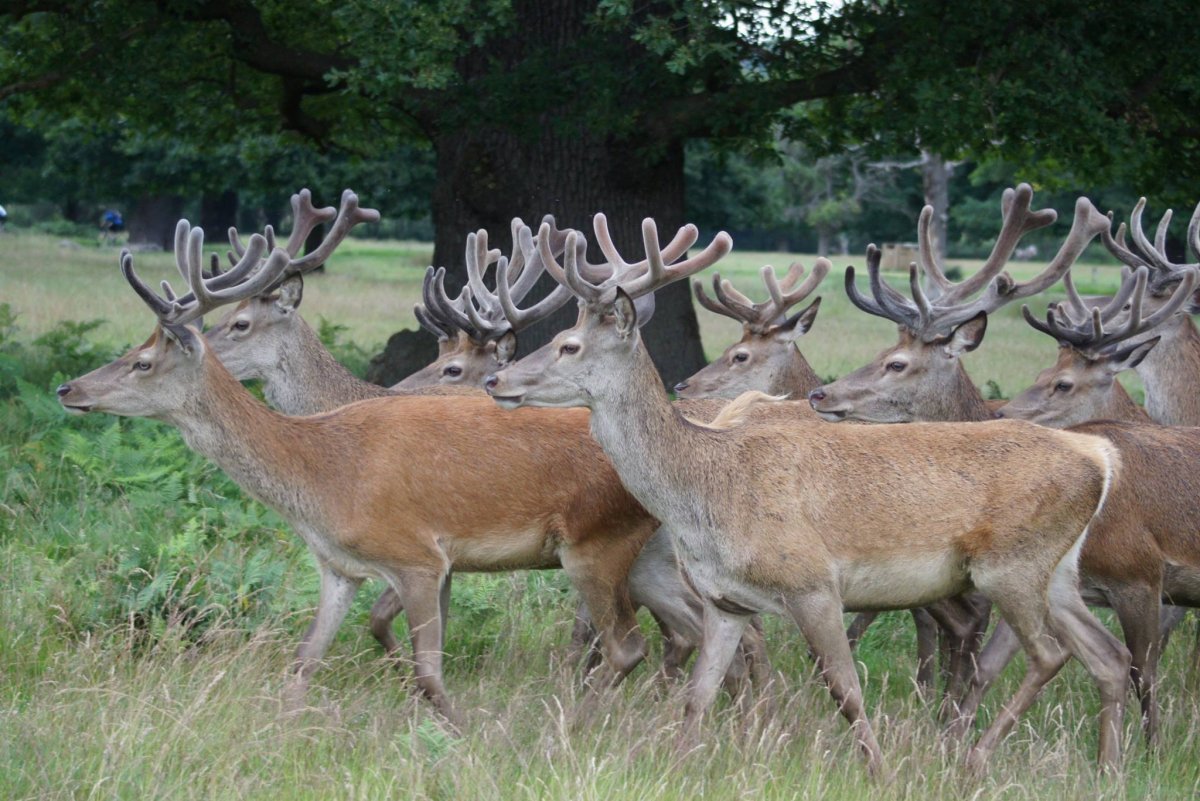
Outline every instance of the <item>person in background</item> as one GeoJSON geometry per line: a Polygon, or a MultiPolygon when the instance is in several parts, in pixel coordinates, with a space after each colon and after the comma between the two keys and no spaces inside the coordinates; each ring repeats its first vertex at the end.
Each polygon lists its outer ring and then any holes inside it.
{"type": "Polygon", "coordinates": [[[4,231],[7,218],[7,213],[4,207],[0,205],[0,232],[4,231]]]}
{"type": "Polygon", "coordinates": [[[100,220],[101,238],[103,243],[107,244],[115,242],[118,234],[125,230],[123,218],[119,211],[112,209],[106,209],[103,213],[100,220]]]}

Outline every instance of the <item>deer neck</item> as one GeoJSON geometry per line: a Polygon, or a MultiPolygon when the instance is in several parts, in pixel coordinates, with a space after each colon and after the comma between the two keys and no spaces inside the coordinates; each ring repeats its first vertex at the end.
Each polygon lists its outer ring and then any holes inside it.
{"type": "Polygon", "coordinates": [[[278,362],[263,380],[264,395],[270,405],[288,415],[304,415],[320,413],[360,400],[388,395],[388,391],[384,388],[358,379],[336,360],[305,321],[296,319],[294,329],[294,343],[283,349],[278,362]]]}
{"type": "Polygon", "coordinates": [[[766,391],[770,394],[777,395],[786,395],[793,400],[802,400],[807,397],[808,393],[823,384],[797,346],[791,345],[789,358],[783,371],[775,376],[775,380],[766,391]]]}
{"type": "Polygon", "coordinates": [[[611,461],[625,486],[649,511],[662,519],[663,506],[672,489],[687,483],[688,475],[696,472],[696,458],[703,453],[703,445],[698,442],[708,431],[686,421],[670,402],[659,375],[644,347],[639,344],[634,350],[632,370],[591,397],[590,427],[592,434],[611,461]]]}
{"type": "Polygon", "coordinates": [[[163,419],[179,429],[189,447],[217,464],[239,486],[292,521],[321,520],[319,502],[323,473],[344,447],[332,440],[327,442],[324,429],[303,418],[291,418],[273,411],[257,401],[213,356],[206,354],[200,386],[182,407],[163,419]]]}
{"type": "Polygon", "coordinates": [[[1105,405],[1096,412],[1092,419],[1105,419],[1144,423],[1153,422],[1144,409],[1136,404],[1125,389],[1118,381],[1114,380],[1111,391],[1107,393],[1105,405]]]}
{"type": "Polygon", "coordinates": [[[975,384],[971,380],[961,362],[955,358],[954,370],[942,384],[937,392],[929,393],[922,414],[918,419],[923,422],[975,422],[993,419],[993,415],[975,384]]]}
{"type": "Polygon", "coordinates": [[[1165,425],[1182,426],[1200,426],[1200,334],[1193,320],[1187,316],[1181,316],[1176,323],[1163,328],[1161,340],[1135,369],[1144,382],[1146,394],[1146,411],[1155,422],[1165,425]]]}

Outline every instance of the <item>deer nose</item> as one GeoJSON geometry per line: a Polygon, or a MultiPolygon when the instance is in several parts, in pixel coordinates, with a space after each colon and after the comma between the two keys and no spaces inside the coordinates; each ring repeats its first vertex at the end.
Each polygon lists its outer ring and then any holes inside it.
{"type": "Polygon", "coordinates": [[[56,393],[59,398],[62,398],[69,394],[71,390],[71,386],[69,383],[65,383],[58,386],[56,390],[56,393]]]}
{"type": "Polygon", "coordinates": [[[827,396],[822,387],[813,390],[807,395],[811,405],[824,400],[827,396]]]}
{"type": "Polygon", "coordinates": [[[688,381],[686,380],[677,383],[674,387],[674,391],[677,393],[681,392],[687,389],[689,385],[688,381]]]}
{"type": "Polygon", "coordinates": [[[495,389],[499,382],[498,375],[492,374],[485,377],[484,386],[485,390],[490,393],[495,389]]]}

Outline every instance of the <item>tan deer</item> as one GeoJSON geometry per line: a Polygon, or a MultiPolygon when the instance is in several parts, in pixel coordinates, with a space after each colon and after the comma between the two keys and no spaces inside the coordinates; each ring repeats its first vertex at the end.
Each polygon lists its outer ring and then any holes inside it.
{"type": "Polygon", "coordinates": [[[252,236],[240,261],[228,274],[245,280],[231,287],[201,274],[202,231],[181,229],[192,293],[161,298],[136,278],[130,253],[121,255],[124,276],[160,319],[151,338],[112,363],[59,387],[59,399],[67,410],[150,417],[177,426],[190,446],[220,465],[244,489],[282,514],[313,551],[322,577],[317,615],[298,651],[294,689],[302,691],[326,651],[364,577],[380,578],[399,594],[410,622],[417,686],[446,717],[454,716],[443,685],[440,592],[447,571],[563,567],[585,600],[601,634],[605,662],[594,681],[619,680],[643,659],[645,649],[625,587],[629,567],[658,524],[624,489],[587,430],[587,413],[569,410],[506,414],[484,397],[378,397],[309,417],[285,417],[258,403],[221,364],[189,322],[238,293],[257,294],[279,284],[285,274],[322,255],[361,213],[350,193],[328,239],[316,253],[297,259],[259,235],[252,236]]]}
{"type": "MultiPolygon", "coordinates": [[[[1031,210],[1032,189],[1025,183],[1002,194],[1002,227],[990,254],[980,271],[956,284],[945,277],[945,270],[937,261],[931,235],[932,207],[925,207],[919,219],[918,238],[921,269],[929,282],[929,293],[921,285],[916,265],[909,269],[910,299],[883,282],[880,271],[880,252],[873,246],[868,248],[867,267],[871,298],[859,294],[851,267],[846,270],[846,290],[852,302],[863,311],[892,320],[900,326],[898,344],[880,353],[871,363],[809,393],[811,407],[828,421],[852,420],[866,422],[966,422],[992,419],[993,413],[962,366],[960,357],[978,347],[986,331],[987,315],[1013,300],[1033,296],[1059,281],[1088,243],[1110,224],[1084,197],[1077,202],[1071,231],[1047,269],[1029,281],[1017,284],[1003,270],[1023,234],[1049,225],[1057,218],[1054,210],[1031,210]]],[[[987,604],[973,596],[929,609],[945,633],[947,649],[948,699],[960,697],[975,651],[981,646],[988,619],[987,604]]],[[[860,635],[874,616],[862,616],[851,627],[852,636],[860,635]]],[[[918,654],[919,667],[932,662],[927,649],[918,654]]]]}
{"type": "Polygon", "coordinates": [[[769,394],[803,398],[821,382],[797,346],[795,341],[810,330],[819,310],[820,297],[798,312],[789,315],[789,309],[805,300],[817,288],[832,266],[828,259],[818,258],[810,275],[797,287],[805,272],[802,265],[794,262],[781,282],[771,266],[763,266],[760,275],[769,295],[766,301],[755,303],[738,291],[718,274],[713,276],[713,299],[708,296],[699,280],[693,282],[694,295],[705,309],[741,322],[743,330],[741,339],[726,349],[720,357],[673,388],[678,398],[722,397],[733,399],[745,391],[756,390],[769,394]]]}
{"type": "MultiPolygon", "coordinates": [[[[469,235],[466,253],[469,281],[461,296],[450,300],[444,289],[444,270],[428,270],[423,287],[424,304],[414,310],[424,326],[443,339],[443,351],[433,364],[389,390],[356,378],[333,358],[298,312],[303,290],[303,270],[293,270],[277,289],[243,299],[205,335],[212,351],[237,379],[261,379],[268,402],[287,415],[322,413],[361,399],[405,395],[482,394],[482,389],[465,384],[474,376],[480,385],[485,373],[512,357],[497,353],[495,342],[505,333],[515,333],[549,315],[571,296],[559,291],[508,318],[497,312],[499,297],[482,283],[487,266],[504,262],[509,301],[519,303],[544,271],[529,228],[516,218],[513,224],[513,254],[508,260],[488,248],[486,231],[469,235]]],[[[631,602],[648,609],[664,633],[663,672],[676,677],[702,638],[700,601],[682,580],[666,533],[654,535],[639,554],[628,576],[631,602]]],[[[401,596],[389,587],[382,593],[370,612],[370,631],[390,655],[401,650],[392,622],[404,611],[401,596]]],[[[307,230],[335,213],[333,209],[317,210],[312,206],[310,194],[305,190],[292,197],[296,233],[288,240],[303,243],[307,230]]],[[[768,665],[760,633],[751,630],[743,646],[748,668],[761,680],[768,665]]],[[[597,636],[585,603],[573,636],[572,651],[582,655],[597,636]]],[[[447,574],[440,593],[442,626],[448,619],[452,572],[447,574]]],[[[547,216],[551,252],[560,254],[566,237],[547,216]]],[[[730,692],[739,692],[745,671],[740,665],[727,678],[730,692]]],[[[242,249],[233,230],[230,238],[236,252],[242,249]]],[[[689,243],[679,242],[674,247],[681,253],[689,243]]],[[[593,654],[586,663],[593,668],[598,662],[593,654]]]]}
{"type": "MultiPolygon", "coordinates": [[[[1036,383],[997,411],[999,416],[1030,420],[1044,425],[1106,436],[1120,448],[1123,472],[1093,527],[1080,556],[1081,581],[1086,601],[1114,608],[1132,656],[1132,678],[1141,702],[1145,734],[1153,742],[1158,730],[1157,671],[1162,644],[1160,599],[1164,597],[1182,607],[1200,605],[1200,507],[1188,500],[1200,493],[1200,429],[1154,426],[1143,410],[1133,402],[1114,376],[1134,366],[1160,341],[1152,334],[1190,300],[1197,273],[1187,272],[1149,316],[1142,317],[1149,272],[1145,266],[1126,276],[1118,293],[1101,306],[1089,307],[1076,291],[1069,272],[1064,277],[1069,303],[1052,306],[1043,323],[1022,307],[1027,323],[1060,343],[1058,363],[1039,374],[1036,383]]],[[[1015,651],[1013,639],[1007,636],[1008,652],[993,649],[981,664],[978,686],[989,683],[1015,651]]]]}
{"type": "Polygon", "coordinates": [[[691,733],[710,703],[750,616],[763,610],[789,615],[807,638],[841,712],[850,722],[872,770],[882,763],[842,624],[842,610],[917,607],[976,588],[992,599],[1018,633],[1030,665],[1021,686],[971,751],[970,763],[979,769],[1047,681],[1075,654],[1094,676],[1102,698],[1100,760],[1110,766],[1118,764],[1129,654],[1086,609],[1077,589],[1076,556],[1118,465],[1106,440],[1003,420],[976,427],[933,425],[837,427],[805,422],[784,402],[738,426],[728,410],[709,426],[689,422],[672,406],[640,339],[633,299],[699,270],[730,250],[730,238],[722,232],[701,254],[669,267],[662,257],[653,220],[642,224],[647,265],[639,270],[617,270],[612,280],[594,284],[581,276],[568,244],[564,270],[544,251],[547,269],[580,298],[579,322],[539,350],[488,379],[485,385],[500,406],[588,407],[593,435],[612,461],[626,487],[669,528],[688,576],[705,601],[705,640],[693,673],[684,729],[691,733]]]}

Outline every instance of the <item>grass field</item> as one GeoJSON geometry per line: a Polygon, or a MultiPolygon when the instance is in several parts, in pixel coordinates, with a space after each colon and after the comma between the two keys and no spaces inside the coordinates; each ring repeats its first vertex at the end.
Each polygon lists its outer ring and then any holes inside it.
{"type": "MultiPolygon", "coordinates": [[[[1121,774],[1104,778],[1094,771],[1096,693],[1081,668],[1071,663],[999,751],[987,777],[973,780],[960,769],[958,747],[940,738],[931,712],[913,693],[913,639],[906,615],[893,614],[869,632],[858,654],[871,712],[892,778],[881,785],[866,781],[845,724],[815,677],[799,636],[777,620],[766,621],[776,680],[757,715],[742,722],[723,701],[699,751],[680,757],[670,747],[682,701],[644,666],[587,718],[578,716],[579,677],[563,664],[574,602],[566,583],[556,572],[456,577],[447,648],[447,687],[467,719],[461,737],[445,731],[378,651],[364,628],[375,587],[365,587],[315,683],[311,709],[291,718],[280,712],[285,669],[316,598],[316,576],[298,539],[212,467],[188,452],[174,431],[156,423],[99,417],[65,419],[49,391],[55,382],[107,360],[114,350],[148,335],[153,319],[118,276],[115,250],[61,248],[53,238],[0,235],[0,301],[17,313],[17,331],[0,324],[0,778],[0,799],[44,798],[797,799],[1186,799],[1200,796],[1200,703],[1189,667],[1191,628],[1171,642],[1163,668],[1163,747],[1150,752],[1141,741],[1135,714],[1126,722],[1127,757],[1121,774]],[[62,321],[107,320],[96,330],[71,332],[62,321]]],[[[428,246],[351,240],[305,292],[304,312],[348,327],[347,338],[372,349],[397,327],[409,326],[428,246]]],[[[821,313],[802,347],[821,375],[843,375],[895,340],[894,326],[850,308],[836,275],[827,279],[821,313]]],[[[966,363],[977,383],[993,380],[1010,395],[1053,359],[1054,345],[1006,309],[990,323],[986,342],[966,363]]],[[[756,270],[764,261],[786,267],[789,255],[745,253],[731,255],[721,272],[755,295],[756,270]]],[[[706,349],[713,356],[732,338],[736,325],[700,311],[706,349]]],[[[169,254],[138,255],[139,271],[155,280],[173,275],[169,254]]],[[[1020,669],[1010,669],[987,700],[991,711],[1015,685],[1020,669]]],[[[1114,286],[1116,269],[1099,266],[1089,284],[1114,286]]],[[[1021,264],[1018,277],[1041,267],[1021,264]]]]}

